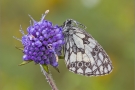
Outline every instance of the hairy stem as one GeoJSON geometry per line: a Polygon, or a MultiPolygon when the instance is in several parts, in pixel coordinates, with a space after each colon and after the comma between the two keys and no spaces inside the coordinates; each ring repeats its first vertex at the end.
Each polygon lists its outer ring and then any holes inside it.
{"type": "Polygon", "coordinates": [[[44,69],[42,65],[40,65],[41,69],[41,70],[46,78],[47,82],[48,82],[52,89],[53,90],[58,90],[58,89],[55,83],[54,82],[53,78],[52,78],[51,74],[48,74],[44,69]]]}

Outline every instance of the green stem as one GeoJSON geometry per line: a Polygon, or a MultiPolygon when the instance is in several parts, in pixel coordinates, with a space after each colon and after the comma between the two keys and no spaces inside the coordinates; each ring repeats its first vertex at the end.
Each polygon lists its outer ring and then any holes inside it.
{"type": "Polygon", "coordinates": [[[53,90],[58,90],[58,89],[55,83],[54,82],[54,81],[50,73],[48,74],[44,69],[42,65],[40,63],[41,70],[46,78],[47,82],[48,82],[52,89],[53,90]]]}

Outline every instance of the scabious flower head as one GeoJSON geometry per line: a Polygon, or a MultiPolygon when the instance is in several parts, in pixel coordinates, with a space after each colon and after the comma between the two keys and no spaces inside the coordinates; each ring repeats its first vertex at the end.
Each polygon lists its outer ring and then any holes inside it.
{"type": "Polygon", "coordinates": [[[23,60],[27,61],[28,60],[33,60],[35,63],[40,64],[44,64],[48,65],[49,64],[55,67],[59,66],[58,65],[58,63],[57,56],[61,55],[62,45],[63,47],[64,41],[62,30],[62,28],[56,25],[54,27],[53,25],[50,21],[44,20],[45,16],[48,13],[45,13],[42,17],[40,21],[38,22],[34,20],[30,15],[31,20],[32,18],[33,24],[30,25],[27,29],[28,34],[24,34],[21,28],[21,30],[20,30],[23,35],[22,40],[21,40],[24,47],[23,54],[24,52],[23,59],[23,60]]]}

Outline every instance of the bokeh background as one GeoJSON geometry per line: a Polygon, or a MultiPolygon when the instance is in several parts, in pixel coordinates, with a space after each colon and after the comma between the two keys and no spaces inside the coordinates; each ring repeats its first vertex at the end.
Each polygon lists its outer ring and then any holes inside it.
{"type": "Polygon", "coordinates": [[[51,67],[50,68],[52,74],[57,86],[58,86],[59,90],[133,90],[134,88],[134,41],[133,43],[134,37],[134,20],[135,22],[134,13],[134,0],[0,0],[0,90],[52,90],[48,84],[45,79],[45,78],[41,72],[39,65],[35,65],[33,62],[24,66],[18,66],[22,61],[22,57],[23,53],[15,48],[15,46],[22,46],[20,42],[14,39],[12,36],[17,36],[15,37],[21,38],[21,34],[19,31],[21,23],[23,29],[26,34],[26,29],[29,25],[30,18],[28,16],[29,13],[35,20],[39,21],[43,13],[48,9],[50,10],[49,14],[46,17],[47,20],[51,21],[55,24],[62,25],[65,20],[71,18],[76,20],[87,26],[87,31],[101,44],[111,58],[114,68],[113,72],[109,75],[96,77],[88,77],[77,75],[71,72],[69,72],[65,65],[64,60],[59,60],[59,65],[60,73],[59,73],[51,67]]]}

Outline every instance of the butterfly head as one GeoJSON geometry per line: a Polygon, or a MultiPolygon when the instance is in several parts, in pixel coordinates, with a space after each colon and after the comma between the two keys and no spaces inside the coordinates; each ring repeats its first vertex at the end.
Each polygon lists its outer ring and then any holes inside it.
{"type": "Polygon", "coordinates": [[[63,32],[66,32],[73,27],[77,25],[77,21],[76,21],[72,19],[67,19],[63,24],[62,26],[63,30],[63,32]]]}
{"type": "Polygon", "coordinates": [[[74,20],[70,19],[69,19],[67,20],[63,23],[64,28],[65,27],[71,27],[72,25],[72,21],[74,20]]]}

